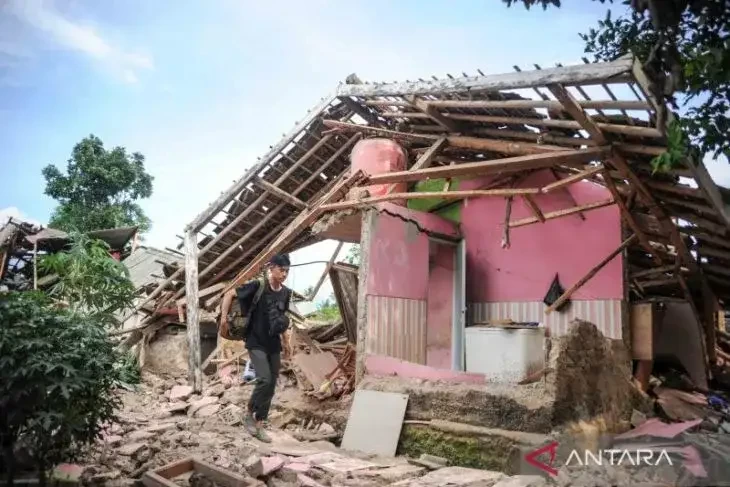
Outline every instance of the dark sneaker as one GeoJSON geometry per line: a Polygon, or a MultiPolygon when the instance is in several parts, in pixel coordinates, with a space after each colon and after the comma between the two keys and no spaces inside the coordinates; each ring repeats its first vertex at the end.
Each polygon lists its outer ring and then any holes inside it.
{"type": "Polygon", "coordinates": [[[244,427],[249,434],[254,437],[257,437],[259,428],[258,429],[252,414],[250,413],[244,417],[244,427]]]}

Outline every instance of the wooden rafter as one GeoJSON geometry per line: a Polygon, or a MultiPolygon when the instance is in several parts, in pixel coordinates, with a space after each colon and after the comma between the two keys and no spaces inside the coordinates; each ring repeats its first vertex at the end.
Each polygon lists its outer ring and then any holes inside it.
{"type": "Polygon", "coordinates": [[[600,164],[572,175],[568,177],[549,184],[542,188],[542,193],[548,193],[561,188],[588,178],[604,170],[604,166],[601,164],[600,164]]]}
{"type": "Polygon", "coordinates": [[[254,179],[254,184],[255,184],[263,189],[299,209],[304,209],[307,207],[306,203],[280,188],[276,185],[258,177],[254,179]]]}
{"type": "Polygon", "coordinates": [[[497,173],[513,172],[550,167],[556,164],[569,165],[581,165],[602,157],[609,153],[608,147],[596,147],[580,150],[570,150],[540,154],[536,154],[479,162],[461,163],[451,166],[432,167],[415,171],[403,171],[374,175],[369,178],[368,184],[386,184],[398,182],[455,177],[473,176],[497,173]]]}
{"type": "Polygon", "coordinates": [[[337,96],[349,96],[366,97],[441,94],[454,92],[511,90],[544,86],[550,83],[561,83],[573,85],[599,83],[604,81],[619,82],[631,80],[632,58],[625,57],[612,62],[590,65],[579,65],[548,69],[537,71],[531,71],[485,76],[462,77],[451,79],[380,84],[350,85],[340,85],[337,91],[337,96]]]}
{"type": "Polygon", "coordinates": [[[634,234],[622,242],[618,247],[591,269],[579,280],[564,292],[555,302],[545,309],[545,314],[548,314],[557,309],[570,298],[570,296],[592,278],[604,267],[619,254],[625,250],[636,239],[636,235],[634,234]]]}
{"type": "Polygon", "coordinates": [[[321,275],[316,284],[312,289],[311,293],[307,297],[309,301],[313,300],[316,296],[329,273],[336,260],[338,255],[343,247],[344,243],[340,241],[321,275]]]}
{"type": "Polygon", "coordinates": [[[547,86],[551,92],[562,105],[565,111],[572,116],[589,135],[600,145],[605,145],[607,140],[598,124],[591,119],[564,86],[560,84],[552,84],[547,86]]]}
{"type": "Polygon", "coordinates": [[[620,209],[621,215],[626,222],[638,238],[641,245],[649,255],[651,255],[656,265],[661,265],[662,261],[660,257],[655,251],[651,245],[648,238],[642,229],[637,223],[627,206],[622,197],[619,193],[613,179],[608,172],[604,170],[603,177],[606,187],[609,190],[620,209]]]}
{"type": "Polygon", "coordinates": [[[443,116],[437,109],[437,108],[431,105],[427,102],[414,96],[410,96],[405,98],[425,114],[432,120],[443,127],[452,132],[459,132],[459,128],[458,123],[443,116]]]}
{"type": "MultiPolygon", "coordinates": [[[[551,212],[543,213],[545,220],[549,220],[601,208],[614,204],[613,198],[609,199],[577,206],[551,212]]],[[[508,224],[512,228],[519,227],[540,222],[542,220],[534,216],[512,221],[508,224]]]]}
{"type": "Polygon", "coordinates": [[[522,196],[526,204],[530,209],[535,217],[541,222],[544,223],[546,220],[546,218],[535,200],[532,195],[524,194],[522,196]]]}

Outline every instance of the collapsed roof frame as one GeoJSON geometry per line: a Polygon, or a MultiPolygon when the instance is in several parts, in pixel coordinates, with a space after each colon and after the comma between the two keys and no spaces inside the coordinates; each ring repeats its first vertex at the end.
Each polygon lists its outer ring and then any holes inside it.
{"type": "MultiPolygon", "coordinates": [[[[209,289],[233,278],[235,269],[243,267],[226,289],[254,275],[272,251],[290,250],[317,240],[315,236],[301,231],[326,210],[332,211],[349,187],[401,177],[393,174],[368,179],[360,173],[345,178],[348,169],[347,152],[358,139],[372,134],[397,139],[407,144],[418,158],[405,180],[466,171],[465,159],[478,165],[478,170],[503,173],[540,167],[571,174],[556,188],[585,178],[607,186],[645,256],[665,277],[669,274],[691,301],[691,293],[681,269],[686,266],[698,280],[708,303],[715,297],[700,267],[713,267],[724,235],[730,227],[730,221],[721,195],[700,160],[670,171],[671,175],[696,179],[697,188],[645,176],[649,158],[664,152],[666,110],[651,97],[647,80],[637,60],[627,57],[609,63],[589,64],[497,75],[373,84],[362,83],[354,77],[320,102],[269,153],[186,227],[185,287],[181,287],[182,267],[146,298],[145,303],[156,298],[172,283],[174,292],[159,301],[158,308],[187,294],[190,341],[196,343],[198,294],[198,280],[209,289]],[[582,153],[581,164],[596,158],[604,167],[561,164],[566,149],[582,153]],[[702,258],[696,259],[685,239],[687,233],[699,237],[705,250],[702,258]],[[637,99],[621,101],[611,90],[621,85],[628,86],[637,99]],[[609,99],[591,100],[587,86],[603,87],[609,99]],[[643,220],[650,219],[670,239],[646,230],[643,220]],[[526,98],[507,90],[533,90],[541,99],[526,98]],[[628,116],[628,111],[643,111],[649,120],[628,116]],[[592,147],[603,156],[582,160],[592,147]],[[692,223],[678,228],[676,218],[692,223]],[[438,165],[454,162],[455,166],[438,169],[438,165]],[[542,158],[542,165],[535,165],[535,155],[542,158]],[[211,226],[214,237],[202,231],[211,226]],[[606,114],[610,111],[620,111],[620,116],[606,114]],[[643,215],[635,209],[643,203],[643,215]],[[537,110],[548,110],[547,117],[537,110]]],[[[546,220],[537,207],[530,205],[535,213],[534,223],[546,220]]],[[[718,284],[730,295],[730,281],[718,284]]],[[[191,372],[199,369],[191,352],[191,372]]]]}

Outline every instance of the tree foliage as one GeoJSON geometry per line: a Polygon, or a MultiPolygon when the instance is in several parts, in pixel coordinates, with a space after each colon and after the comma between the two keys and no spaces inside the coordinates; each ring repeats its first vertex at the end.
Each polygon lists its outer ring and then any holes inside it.
{"type": "Polygon", "coordinates": [[[66,310],[55,308],[49,298],[38,292],[11,292],[0,295],[0,441],[4,451],[0,467],[11,480],[14,472],[14,451],[19,442],[26,446],[44,483],[46,470],[60,462],[73,461],[80,451],[99,437],[103,425],[113,420],[120,401],[113,395],[113,387],[117,377],[117,353],[104,328],[95,321],[66,310]]]}
{"type": "MultiPolygon", "coordinates": [[[[627,14],[614,18],[609,10],[604,20],[581,36],[586,43],[586,52],[592,54],[596,61],[610,61],[628,53],[633,53],[641,60],[651,82],[651,93],[662,101],[668,102],[675,108],[683,108],[681,127],[700,154],[706,154],[730,156],[730,47],[730,4],[725,0],[626,0],[622,3],[632,7],[627,14]]],[[[559,0],[520,0],[527,7],[537,4],[547,7],[560,5],[559,0]]],[[[518,0],[502,0],[510,6],[518,0]]],[[[660,114],[663,121],[666,114],[660,114]]]]}
{"type": "Polygon", "coordinates": [[[347,254],[345,258],[345,261],[350,264],[359,266],[361,261],[361,248],[359,244],[353,244],[349,249],[347,254]]]}
{"type": "Polygon", "coordinates": [[[97,322],[106,325],[113,323],[113,313],[130,307],[136,294],[134,286],[129,279],[128,269],[110,256],[108,244],[79,233],[71,233],[71,246],[67,251],[49,255],[42,258],[39,263],[39,270],[44,274],[55,274],[59,278],[48,293],[53,297],[65,302],[73,312],[85,314],[97,322]]]}
{"type": "Polygon", "coordinates": [[[136,201],[151,197],[153,178],[145,171],[144,156],[136,152],[129,155],[124,147],[117,147],[107,151],[98,137],[90,135],[75,146],[68,161],[67,174],[63,174],[55,165],[49,165],[42,170],[46,183],[46,194],[57,200],[59,204],[51,217],[50,226],[61,230],[85,232],[123,226],[139,226],[142,234],[150,228],[150,221],[136,201]]]}

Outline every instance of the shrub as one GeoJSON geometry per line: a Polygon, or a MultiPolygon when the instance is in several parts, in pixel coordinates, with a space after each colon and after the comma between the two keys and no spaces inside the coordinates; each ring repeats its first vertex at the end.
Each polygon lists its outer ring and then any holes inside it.
{"type": "Polygon", "coordinates": [[[47,297],[38,292],[11,292],[0,295],[0,436],[4,457],[2,465],[10,482],[16,469],[13,454],[19,439],[27,447],[39,473],[41,484],[45,483],[46,471],[59,462],[72,461],[84,447],[100,436],[102,424],[112,421],[120,401],[112,394],[118,372],[114,365],[118,358],[113,345],[108,339],[104,326],[88,318],[66,310],[55,308],[47,297]]]}

